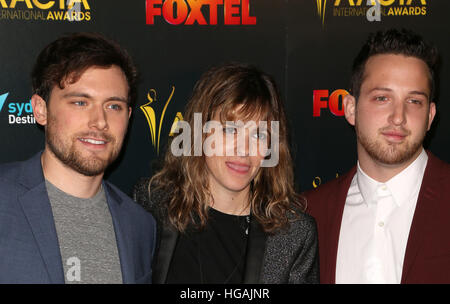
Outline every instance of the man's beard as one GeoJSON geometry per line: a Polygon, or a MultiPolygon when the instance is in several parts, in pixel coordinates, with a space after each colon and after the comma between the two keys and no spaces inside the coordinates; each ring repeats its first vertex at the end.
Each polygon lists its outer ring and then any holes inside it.
{"type": "Polygon", "coordinates": [[[86,176],[95,176],[103,173],[106,169],[117,157],[120,151],[120,147],[117,147],[115,138],[111,135],[103,132],[89,132],[77,134],[71,138],[67,140],[62,139],[58,134],[53,124],[49,122],[46,133],[46,142],[49,149],[62,163],[77,172],[86,176]],[[77,138],[83,138],[92,137],[104,140],[108,142],[108,145],[112,145],[113,149],[106,159],[97,158],[94,153],[88,157],[84,157],[81,151],[77,150],[76,145],[77,138]]]}
{"type": "MultiPolygon", "coordinates": [[[[357,140],[369,155],[373,159],[378,162],[389,165],[394,165],[401,164],[411,159],[418,151],[422,146],[426,133],[426,129],[424,129],[423,135],[418,138],[417,141],[412,142],[394,143],[388,143],[382,139],[372,139],[366,136],[359,131],[358,125],[356,122],[355,128],[357,136],[357,140]]],[[[377,134],[381,134],[380,130],[377,134]]],[[[409,134],[411,132],[404,132],[409,134]]]]}

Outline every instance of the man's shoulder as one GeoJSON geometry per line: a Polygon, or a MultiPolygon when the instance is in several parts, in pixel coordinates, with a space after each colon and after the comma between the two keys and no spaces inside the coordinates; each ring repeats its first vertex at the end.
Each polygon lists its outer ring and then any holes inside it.
{"type": "Polygon", "coordinates": [[[429,163],[428,169],[433,173],[437,172],[441,172],[444,178],[450,178],[450,164],[434,155],[434,154],[428,151],[428,155],[429,163]]]}
{"type": "Polygon", "coordinates": [[[24,169],[26,172],[26,167],[27,161],[15,161],[17,162],[12,162],[0,164],[0,186],[1,192],[6,193],[11,193],[16,191],[20,191],[19,189],[23,188],[24,190],[29,188],[29,185],[25,182],[23,177],[24,175],[24,169]]]}
{"type": "Polygon", "coordinates": [[[41,164],[40,160],[42,151],[37,153],[28,159],[22,161],[18,161],[0,164],[0,183],[2,186],[6,184],[21,184],[25,186],[25,188],[31,188],[35,186],[44,180],[42,170],[41,164]]]}
{"type": "Polygon", "coordinates": [[[17,195],[26,191],[26,188],[20,185],[19,179],[21,168],[20,162],[15,162],[13,163],[8,163],[0,164],[0,201],[5,207],[6,205],[13,206],[15,205],[17,195]]]}
{"type": "Polygon", "coordinates": [[[23,161],[15,161],[17,162],[12,162],[0,164],[0,179],[5,180],[16,180],[19,175],[20,174],[23,163],[23,161]]]}
{"type": "Polygon", "coordinates": [[[428,187],[432,187],[436,189],[436,191],[442,192],[446,195],[448,194],[447,190],[450,185],[450,164],[440,159],[428,151],[428,162],[424,174],[423,182],[422,183],[428,187]]]}
{"type": "Polygon", "coordinates": [[[132,199],[116,186],[108,181],[104,181],[107,186],[110,197],[115,200],[120,202],[121,206],[120,211],[127,214],[131,220],[135,221],[142,220],[149,221],[153,224],[154,220],[153,216],[147,211],[138,204],[132,200],[132,199]]]}

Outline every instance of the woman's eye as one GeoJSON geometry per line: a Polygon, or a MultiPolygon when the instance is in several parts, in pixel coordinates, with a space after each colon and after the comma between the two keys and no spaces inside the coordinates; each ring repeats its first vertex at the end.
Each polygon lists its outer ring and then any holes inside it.
{"type": "Polygon", "coordinates": [[[254,139],[265,140],[266,140],[268,136],[267,133],[263,132],[256,132],[252,134],[252,136],[254,139]]]}

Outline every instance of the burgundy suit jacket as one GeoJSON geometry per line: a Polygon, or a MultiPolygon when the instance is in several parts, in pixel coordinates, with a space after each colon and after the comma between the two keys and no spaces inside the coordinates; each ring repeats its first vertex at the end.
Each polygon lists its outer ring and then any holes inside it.
{"type": "MultiPolygon", "coordinates": [[[[428,152],[428,160],[410,230],[404,259],[401,283],[450,283],[450,165],[428,152]]],[[[347,173],[338,178],[304,194],[307,199],[307,212],[316,218],[318,229],[320,268],[320,283],[335,284],[338,243],[343,212],[348,190],[353,177],[356,172],[356,165],[347,173]]]]}

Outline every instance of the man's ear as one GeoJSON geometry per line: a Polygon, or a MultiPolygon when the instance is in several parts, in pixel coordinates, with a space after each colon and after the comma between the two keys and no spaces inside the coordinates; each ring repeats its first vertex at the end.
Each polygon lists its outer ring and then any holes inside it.
{"type": "Polygon", "coordinates": [[[130,119],[132,111],[132,107],[128,107],[129,115],[128,113],[129,119],[130,119]]]}
{"type": "Polygon", "coordinates": [[[349,94],[343,98],[344,111],[346,120],[352,125],[354,126],[355,124],[355,117],[356,105],[356,101],[355,97],[349,94]]]}
{"type": "Polygon", "coordinates": [[[429,114],[429,118],[427,131],[429,131],[434,118],[436,114],[436,104],[433,102],[430,103],[429,114]]]}
{"type": "Polygon", "coordinates": [[[47,105],[46,101],[42,99],[39,95],[35,94],[31,97],[31,102],[33,110],[33,112],[36,122],[44,127],[47,123],[47,105]]]}

